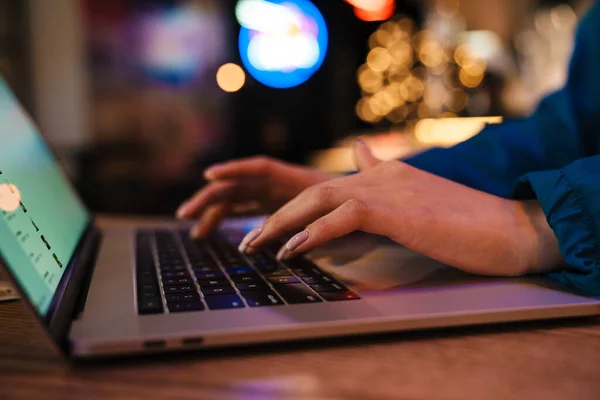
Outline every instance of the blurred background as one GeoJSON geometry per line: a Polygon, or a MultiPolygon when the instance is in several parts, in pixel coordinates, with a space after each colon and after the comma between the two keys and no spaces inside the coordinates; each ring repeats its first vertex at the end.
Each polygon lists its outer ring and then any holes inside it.
{"type": "Polygon", "coordinates": [[[332,171],[344,171],[354,168],[348,147],[354,137],[361,135],[382,159],[399,158],[432,146],[449,146],[473,136],[483,125],[530,114],[542,96],[564,84],[577,21],[589,6],[589,0],[52,0],[0,0],[0,71],[35,120],[61,160],[87,205],[97,212],[149,214],[171,214],[181,201],[203,184],[202,171],[207,165],[228,159],[263,154],[332,171]]]}

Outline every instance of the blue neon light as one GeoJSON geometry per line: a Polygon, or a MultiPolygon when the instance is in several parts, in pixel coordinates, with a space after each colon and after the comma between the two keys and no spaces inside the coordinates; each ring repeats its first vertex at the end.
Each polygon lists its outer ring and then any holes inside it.
{"type": "Polygon", "coordinates": [[[325,58],[328,45],[328,33],[326,24],[322,15],[316,6],[308,0],[268,0],[269,3],[280,4],[287,7],[293,6],[301,13],[303,18],[310,21],[311,25],[316,25],[316,39],[318,46],[319,53],[318,58],[312,65],[301,68],[277,69],[266,69],[252,63],[249,54],[250,43],[253,37],[260,33],[242,26],[239,35],[239,49],[242,62],[249,74],[263,84],[270,87],[284,89],[300,85],[310,79],[321,66],[325,58]]]}

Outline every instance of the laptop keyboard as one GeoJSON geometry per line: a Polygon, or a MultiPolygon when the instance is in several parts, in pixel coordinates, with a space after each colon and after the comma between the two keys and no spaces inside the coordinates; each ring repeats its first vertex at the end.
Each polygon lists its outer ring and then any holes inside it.
{"type": "Polygon", "coordinates": [[[276,260],[273,251],[269,249],[252,255],[242,255],[227,241],[216,236],[198,242],[190,240],[188,230],[144,230],[137,233],[136,242],[136,275],[138,310],[140,315],[195,311],[231,309],[249,307],[260,307],[315,303],[326,301],[342,301],[360,299],[360,296],[304,258],[299,258],[283,263],[276,260]]]}

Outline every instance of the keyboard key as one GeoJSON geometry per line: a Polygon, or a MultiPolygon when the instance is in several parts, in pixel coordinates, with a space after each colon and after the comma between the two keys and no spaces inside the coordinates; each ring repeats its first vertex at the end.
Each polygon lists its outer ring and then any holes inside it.
{"type": "Polygon", "coordinates": [[[247,255],[247,256],[253,264],[267,263],[269,260],[266,254],[262,253],[253,253],[255,254],[251,254],[247,255]]]}
{"type": "Polygon", "coordinates": [[[292,271],[297,275],[301,277],[312,276],[311,271],[304,268],[292,268],[292,271]]]}
{"type": "Polygon", "coordinates": [[[141,293],[148,292],[159,293],[158,284],[156,280],[153,280],[148,283],[139,283],[138,281],[138,292],[141,293]]]}
{"type": "Polygon", "coordinates": [[[181,301],[183,302],[168,303],[168,308],[171,313],[183,312],[192,311],[201,311],[205,309],[204,304],[200,301],[181,301]]]}
{"type": "Polygon", "coordinates": [[[204,248],[200,247],[196,247],[193,245],[187,245],[183,244],[189,259],[192,259],[200,261],[200,260],[204,260],[208,261],[213,262],[213,258],[208,251],[204,248]]]}
{"type": "Polygon", "coordinates": [[[260,283],[264,282],[257,274],[254,274],[250,275],[242,275],[232,276],[231,279],[236,283],[260,283]]]}
{"type": "Polygon", "coordinates": [[[172,259],[164,259],[160,257],[158,259],[158,263],[162,270],[163,269],[169,269],[173,268],[175,269],[178,267],[183,267],[187,269],[187,267],[183,259],[174,260],[172,259]]]}
{"type": "Polygon", "coordinates": [[[201,288],[205,287],[218,286],[225,286],[230,284],[228,279],[224,277],[218,277],[220,278],[206,279],[198,280],[198,283],[201,288]]]}
{"type": "Polygon", "coordinates": [[[274,277],[271,277],[267,279],[273,284],[281,284],[298,283],[300,282],[299,278],[294,276],[278,276],[274,277]]]}
{"type": "Polygon", "coordinates": [[[217,295],[209,296],[205,297],[205,301],[210,309],[221,309],[240,308],[244,308],[244,303],[237,294],[225,294],[223,295],[217,295]]]}
{"type": "Polygon", "coordinates": [[[241,291],[252,290],[257,290],[262,289],[267,287],[267,285],[261,282],[256,282],[258,283],[237,283],[235,284],[237,288],[241,291]]]}
{"type": "Polygon", "coordinates": [[[227,263],[223,266],[227,269],[230,269],[244,267],[249,266],[248,263],[239,261],[233,261],[229,263],[227,263]]]}
{"type": "Polygon", "coordinates": [[[140,298],[144,300],[152,300],[160,301],[161,297],[159,292],[151,291],[153,292],[146,292],[139,294],[140,298]]]}
{"type": "Polygon", "coordinates": [[[266,277],[272,277],[289,276],[291,275],[290,271],[286,269],[282,269],[269,270],[262,272],[262,275],[266,277]]]}
{"type": "Polygon", "coordinates": [[[314,284],[327,283],[337,283],[334,279],[328,276],[324,275],[319,275],[321,276],[305,276],[301,278],[304,282],[310,285],[314,284]]]}
{"type": "Polygon", "coordinates": [[[210,272],[195,272],[195,275],[196,279],[200,280],[205,279],[212,279],[216,278],[221,277],[224,275],[222,271],[212,271],[210,272]]]}
{"type": "Polygon", "coordinates": [[[243,266],[241,267],[237,267],[229,268],[231,267],[226,267],[226,271],[230,276],[241,275],[245,275],[254,274],[254,270],[252,267],[248,266],[243,266]]]}
{"type": "Polygon", "coordinates": [[[345,287],[338,283],[335,283],[331,284],[316,284],[310,285],[311,288],[318,292],[326,292],[343,291],[347,290],[345,287]]]}
{"type": "Polygon", "coordinates": [[[164,278],[170,279],[171,278],[180,278],[189,277],[189,273],[186,271],[171,272],[167,271],[168,272],[161,272],[161,277],[164,278]]]}
{"type": "Polygon", "coordinates": [[[137,281],[138,285],[152,285],[158,287],[158,281],[157,276],[155,271],[154,273],[152,273],[147,276],[143,276],[137,275],[137,281]]]}
{"type": "Polygon", "coordinates": [[[138,308],[139,314],[144,315],[155,314],[159,314],[163,312],[163,306],[162,302],[151,299],[149,300],[141,300],[138,304],[138,308]]]}
{"type": "Polygon", "coordinates": [[[158,253],[160,263],[163,264],[183,264],[184,262],[183,257],[177,252],[169,252],[167,253],[161,252],[158,253]]]}
{"type": "Polygon", "coordinates": [[[150,294],[160,296],[160,292],[158,284],[153,282],[152,284],[143,284],[145,285],[138,284],[137,288],[138,292],[138,296],[144,296],[148,294],[150,294]]]}
{"type": "Polygon", "coordinates": [[[194,272],[194,273],[213,272],[220,272],[220,271],[219,267],[215,265],[215,266],[204,265],[200,266],[194,266],[193,264],[192,268],[194,272]]]}
{"type": "Polygon", "coordinates": [[[186,277],[184,278],[176,278],[162,279],[163,286],[164,285],[178,285],[191,284],[193,283],[192,279],[186,277]]]}
{"type": "Polygon", "coordinates": [[[260,254],[255,258],[253,260],[254,265],[261,271],[272,271],[282,269],[282,265],[272,256],[265,253],[266,254],[260,254]]]}
{"type": "Polygon", "coordinates": [[[262,263],[256,263],[254,264],[257,269],[262,273],[279,269],[281,267],[278,265],[274,265],[270,263],[266,262],[262,263]]]}
{"type": "Polygon", "coordinates": [[[360,299],[359,295],[353,292],[349,291],[339,291],[335,292],[321,292],[320,295],[328,301],[336,301],[351,300],[360,299]]]}
{"type": "Polygon", "coordinates": [[[163,285],[163,287],[165,294],[170,293],[181,293],[192,292],[196,292],[197,290],[195,285],[163,285]]]}
{"type": "Polygon", "coordinates": [[[156,272],[153,268],[152,270],[138,270],[137,275],[138,279],[147,279],[151,281],[155,281],[157,279],[156,276],[156,272]]]}
{"type": "Polygon", "coordinates": [[[187,272],[187,266],[179,264],[173,265],[165,265],[161,264],[160,267],[161,272],[178,272],[183,271],[187,272]]]}
{"type": "Polygon", "coordinates": [[[184,293],[166,294],[165,296],[167,303],[177,302],[181,301],[185,301],[200,300],[200,296],[197,292],[193,293],[189,292],[191,293],[184,293]]]}
{"type": "Polygon", "coordinates": [[[206,296],[215,295],[226,294],[230,294],[235,293],[235,290],[230,286],[214,286],[212,287],[205,287],[201,288],[202,293],[206,296]]]}
{"type": "Polygon", "coordinates": [[[158,256],[159,264],[164,265],[184,264],[184,260],[183,259],[180,255],[176,254],[170,254],[158,253],[158,256]]]}
{"type": "Polygon", "coordinates": [[[196,267],[205,266],[217,266],[217,263],[209,256],[208,255],[204,256],[194,256],[188,255],[188,258],[192,266],[198,266],[196,267]]]}
{"type": "Polygon", "coordinates": [[[252,290],[254,291],[246,291],[242,292],[242,296],[246,299],[249,306],[252,307],[282,305],[284,304],[278,296],[271,290],[265,291],[252,290]]]}
{"type": "Polygon", "coordinates": [[[275,286],[276,291],[282,296],[284,300],[291,304],[314,303],[322,302],[322,300],[309,288],[305,285],[301,283],[293,283],[291,284],[279,285],[275,286]]]}

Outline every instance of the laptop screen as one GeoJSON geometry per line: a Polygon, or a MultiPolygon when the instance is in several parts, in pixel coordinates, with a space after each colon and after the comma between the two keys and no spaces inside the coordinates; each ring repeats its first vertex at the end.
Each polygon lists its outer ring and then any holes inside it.
{"type": "Polygon", "coordinates": [[[45,316],[64,272],[89,221],[89,214],[63,175],[52,154],[32,122],[12,94],[4,81],[0,76],[0,253],[6,265],[40,315],[45,316]]]}

